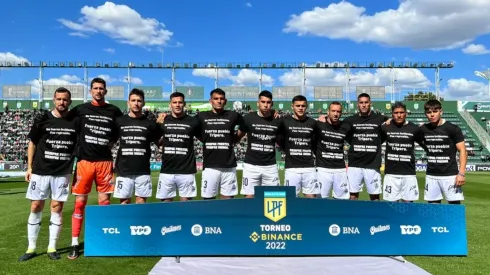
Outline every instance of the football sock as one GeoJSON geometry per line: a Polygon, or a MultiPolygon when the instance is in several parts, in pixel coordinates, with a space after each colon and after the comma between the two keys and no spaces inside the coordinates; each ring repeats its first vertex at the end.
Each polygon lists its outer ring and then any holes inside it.
{"type": "Polygon", "coordinates": [[[78,245],[78,238],[80,234],[83,221],[84,211],[86,203],[86,201],[76,201],[75,204],[74,212],[72,218],[72,245],[78,245]]]}
{"type": "Polygon", "coordinates": [[[49,239],[48,252],[52,252],[56,251],[56,243],[62,228],[62,217],[61,213],[53,212],[51,212],[51,216],[49,230],[49,239]]]}
{"type": "Polygon", "coordinates": [[[41,224],[42,216],[42,212],[36,212],[38,213],[31,212],[28,219],[28,248],[27,253],[31,253],[35,251],[36,247],[37,240],[39,233],[41,224]]]}

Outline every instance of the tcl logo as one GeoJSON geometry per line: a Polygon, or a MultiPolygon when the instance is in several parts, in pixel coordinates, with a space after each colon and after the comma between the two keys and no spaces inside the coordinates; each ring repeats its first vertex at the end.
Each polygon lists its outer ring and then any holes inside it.
{"type": "Polygon", "coordinates": [[[130,226],[131,234],[132,235],[148,235],[152,232],[151,227],[147,226],[130,226]]]}
{"type": "Polygon", "coordinates": [[[105,235],[106,234],[120,234],[119,230],[117,229],[119,228],[102,228],[102,229],[105,235]]]}
{"type": "Polygon", "coordinates": [[[449,230],[445,227],[431,227],[432,231],[435,233],[449,233],[449,230]]]}
{"type": "Polygon", "coordinates": [[[413,226],[409,225],[402,225],[400,226],[401,230],[401,234],[404,235],[419,235],[421,232],[421,227],[417,225],[413,226]]]}

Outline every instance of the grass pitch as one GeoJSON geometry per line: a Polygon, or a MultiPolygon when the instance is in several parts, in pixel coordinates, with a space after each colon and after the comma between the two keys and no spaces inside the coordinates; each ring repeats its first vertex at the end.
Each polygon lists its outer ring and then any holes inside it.
{"type": "MultiPolygon", "coordinates": [[[[49,260],[45,253],[48,243],[48,228],[50,213],[47,201],[43,216],[42,225],[37,245],[37,252],[42,254],[28,262],[18,262],[17,259],[27,250],[27,219],[29,214],[30,204],[25,195],[27,183],[20,179],[0,180],[0,207],[2,211],[0,217],[0,274],[104,274],[147,274],[159,260],[159,257],[142,257],[86,258],[82,255],[79,259],[72,261],[66,258],[71,242],[71,215],[73,210],[74,198],[70,197],[64,208],[62,232],[58,244],[58,251],[62,254],[62,259],[58,261],[49,260]]],[[[490,190],[489,173],[468,173],[466,186],[464,188],[467,210],[467,221],[469,257],[406,257],[407,260],[436,275],[453,275],[457,274],[486,275],[490,274],[490,268],[487,259],[490,254],[490,228],[489,224],[490,216],[490,190]]],[[[98,199],[94,191],[89,198],[89,204],[96,204],[98,199]]],[[[420,190],[424,189],[424,174],[418,174],[420,190]]],[[[158,176],[158,172],[152,174],[153,182],[156,186],[158,176]]],[[[197,173],[196,180],[199,186],[201,175],[197,173]]],[[[360,199],[367,200],[367,195],[363,192],[360,199]]],[[[238,171],[237,176],[241,185],[241,171],[238,171]]],[[[83,242],[83,231],[79,241],[83,242]]],[[[118,203],[117,199],[113,199],[112,203],[118,203]]],[[[157,202],[154,198],[149,202],[157,202]]],[[[283,173],[280,174],[282,183],[283,173]]]]}

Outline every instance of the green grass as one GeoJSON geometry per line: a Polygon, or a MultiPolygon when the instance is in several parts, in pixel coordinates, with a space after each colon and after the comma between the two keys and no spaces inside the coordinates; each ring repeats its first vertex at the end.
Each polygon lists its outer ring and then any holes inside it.
{"type": "MultiPolygon", "coordinates": [[[[71,243],[71,217],[74,200],[72,196],[65,205],[63,229],[58,244],[58,249],[62,254],[62,259],[58,261],[51,261],[43,254],[27,262],[17,262],[17,258],[23,254],[27,247],[27,220],[30,204],[25,198],[27,184],[20,179],[10,179],[0,181],[0,207],[2,211],[0,217],[0,274],[81,274],[85,273],[96,274],[147,274],[159,260],[161,257],[136,257],[90,258],[81,257],[75,261],[71,261],[66,258],[67,250],[71,243]]],[[[490,267],[487,263],[487,257],[490,253],[490,228],[488,224],[490,213],[490,185],[488,173],[468,173],[467,178],[467,184],[464,189],[467,209],[467,221],[469,257],[407,257],[407,260],[434,274],[459,274],[469,274],[473,275],[482,274],[490,274],[490,267]]],[[[43,213],[43,221],[38,243],[38,252],[44,252],[48,242],[49,207],[46,207],[43,213]]],[[[418,175],[421,192],[425,182],[423,174],[418,175]]],[[[96,204],[96,194],[94,191],[90,197],[89,204],[96,204]]],[[[153,183],[157,182],[158,173],[152,173],[153,183]]],[[[237,176],[241,185],[241,170],[237,176]]],[[[361,199],[368,199],[365,193],[361,195],[361,199]]],[[[198,185],[200,182],[200,173],[197,177],[198,185]]],[[[119,203],[114,198],[112,203],[119,203]]],[[[155,202],[154,198],[149,202],[155,202]]],[[[83,242],[83,230],[81,240],[83,242]]],[[[283,174],[281,173],[281,183],[283,174]]]]}

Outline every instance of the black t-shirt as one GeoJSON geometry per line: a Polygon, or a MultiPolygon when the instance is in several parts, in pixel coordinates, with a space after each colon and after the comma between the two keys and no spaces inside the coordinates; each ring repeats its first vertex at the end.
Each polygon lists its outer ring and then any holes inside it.
{"type": "Polygon", "coordinates": [[[248,144],[244,162],[249,164],[261,166],[274,165],[276,164],[276,140],[281,120],[279,119],[274,119],[272,116],[268,117],[261,117],[256,113],[252,113],[244,116],[244,125],[239,129],[242,131],[247,133],[248,144]]]}
{"type": "Polygon", "coordinates": [[[161,131],[156,122],[149,120],[144,115],[138,118],[134,118],[127,115],[116,118],[117,135],[119,138],[119,147],[116,160],[115,171],[119,176],[148,175],[151,173],[150,169],[151,147],[151,142],[157,143],[161,135],[161,131]]]}
{"type": "Polygon", "coordinates": [[[351,125],[342,121],[337,125],[333,125],[327,122],[324,123],[317,121],[316,140],[317,138],[316,155],[316,166],[319,167],[334,169],[346,168],[346,165],[344,157],[344,142],[351,129],[351,125]]]}
{"type": "Polygon", "coordinates": [[[457,149],[456,144],[465,141],[464,136],[461,130],[458,126],[446,121],[442,125],[433,127],[430,123],[425,124],[420,127],[423,134],[424,142],[427,149],[428,166],[426,171],[427,175],[440,176],[450,176],[458,174],[458,166],[456,158],[457,149]]]}
{"type": "Polygon", "coordinates": [[[70,115],[74,115],[80,117],[82,123],[80,139],[77,146],[76,153],[78,160],[99,161],[109,161],[113,159],[109,144],[116,141],[117,137],[117,131],[115,122],[117,117],[122,116],[122,113],[119,108],[111,104],[107,104],[100,106],[96,106],[89,102],[87,103],[81,104],[70,110],[70,115]]]}
{"type": "Polygon", "coordinates": [[[316,121],[313,119],[308,117],[302,120],[296,120],[291,116],[282,118],[279,131],[282,141],[281,146],[284,150],[286,155],[285,160],[285,168],[310,168],[315,167],[315,163],[313,153],[315,143],[316,121]]]}
{"type": "Polygon", "coordinates": [[[387,119],[385,116],[379,115],[372,112],[368,116],[364,117],[356,114],[347,118],[343,121],[348,123],[352,126],[352,130],[346,139],[350,145],[348,156],[348,166],[353,167],[373,169],[380,169],[381,165],[381,145],[383,142],[380,137],[381,126],[387,119]]]}
{"type": "Polygon", "coordinates": [[[80,119],[76,117],[56,118],[50,111],[42,118],[35,121],[28,135],[28,139],[33,142],[36,146],[32,167],[33,174],[42,175],[62,175],[71,174],[73,170],[74,151],[76,146],[80,129],[80,119]]]}
{"type": "Polygon", "coordinates": [[[200,132],[199,122],[196,117],[186,115],[180,118],[176,118],[169,114],[161,126],[163,133],[163,148],[161,173],[172,174],[192,174],[196,173],[196,164],[194,148],[194,137],[198,136],[200,132]]]}
{"type": "Polygon", "coordinates": [[[392,122],[388,125],[382,125],[382,137],[386,140],[385,163],[385,174],[402,175],[416,175],[415,164],[415,146],[414,141],[421,145],[422,141],[422,132],[420,127],[411,122],[409,122],[403,125],[399,126],[392,122]]]}
{"type": "Polygon", "coordinates": [[[215,113],[211,111],[200,112],[197,116],[201,127],[200,140],[204,143],[203,154],[203,168],[231,168],[236,167],[236,159],[234,149],[235,126],[238,126],[239,128],[243,127],[243,117],[236,112],[226,110],[220,113],[215,113]]]}

